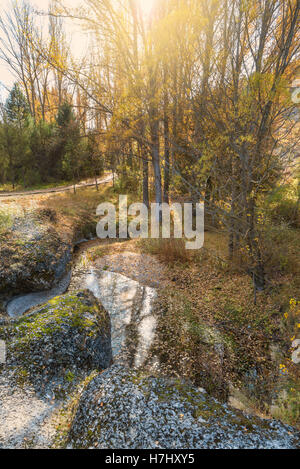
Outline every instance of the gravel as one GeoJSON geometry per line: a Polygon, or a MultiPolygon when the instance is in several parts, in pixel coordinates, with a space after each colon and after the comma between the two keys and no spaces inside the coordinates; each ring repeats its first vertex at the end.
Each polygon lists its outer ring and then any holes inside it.
{"type": "Polygon", "coordinates": [[[59,401],[53,401],[46,397],[38,396],[32,386],[21,387],[13,384],[8,373],[2,373],[0,376],[0,449],[50,448],[56,433],[56,427],[57,411],[60,405],[59,401]]]}

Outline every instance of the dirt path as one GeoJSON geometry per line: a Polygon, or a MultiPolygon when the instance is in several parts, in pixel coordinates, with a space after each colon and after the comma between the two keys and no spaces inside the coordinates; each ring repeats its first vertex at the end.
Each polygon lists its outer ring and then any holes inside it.
{"type": "Polygon", "coordinates": [[[166,279],[166,270],[163,265],[158,262],[154,257],[148,255],[126,251],[119,253],[108,255],[98,259],[93,263],[97,268],[107,270],[118,273],[120,273],[142,284],[153,288],[157,288],[163,284],[166,279]]]}
{"type": "Polygon", "coordinates": [[[78,246],[75,255],[75,264],[73,272],[73,279],[78,271],[85,270],[92,268],[119,273],[138,282],[142,285],[157,288],[167,285],[168,277],[168,270],[166,266],[153,256],[140,252],[133,240],[122,242],[110,243],[105,240],[97,239],[85,242],[78,246]]]}
{"type": "Polygon", "coordinates": [[[3,372],[0,378],[0,449],[17,449],[38,448],[42,449],[51,447],[52,442],[56,432],[57,414],[59,404],[50,398],[44,398],[38,397],[34,390],[27,386],[23,388],[12,385],[9,377],[9,373],[3,372]]]}
{"type": "MultiPolygon", "coordinates": [[[[53,193],[64,192],[75,189],[73,185],[67,186],[62,186],[54,188],[43,189],[31,191],[8,192],[0,192],[0,198],[17,197],[21,197],[30,195],[47,194],[53,193]]],[[[86,181],[82,181],[78,184],[76,184],[76,188],[91,187],[95,186],[96,184],[95,182],[91,182],[91,180],[86,181]]],[[[113,174],[110,174],[99,180],[98,179],[98,184],[103,184],[109,182],[113,180],[113,174]]]]}

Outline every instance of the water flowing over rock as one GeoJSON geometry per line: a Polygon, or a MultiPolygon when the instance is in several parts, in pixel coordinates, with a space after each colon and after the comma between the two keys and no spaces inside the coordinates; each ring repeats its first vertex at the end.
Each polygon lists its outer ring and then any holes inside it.
{"type": "Polygon", "coordinates": [[[144,286],[137,282],[123,275],[114,272],[97,270],[92,270],[79,276],[75,282],[79,284],[84,288],[90,290],[103,305],[110,315],[112,327],[112,347],[114,359],[126,355],[130,365],[138,367],[143,365],[147,358],[154,338],[156,326],[156,319],[152,310],[153,302],[156,297],[156,290],[150,287],[144,286]]]}

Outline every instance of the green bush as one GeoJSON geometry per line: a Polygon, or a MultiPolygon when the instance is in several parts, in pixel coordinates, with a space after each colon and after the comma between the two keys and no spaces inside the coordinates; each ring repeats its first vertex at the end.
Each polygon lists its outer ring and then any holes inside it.
{"type": "Polygon", "coordinates": [[[283,200],[279,203],[272,207],[270,211],[270,217],[271,221],[275,224],[280,224],[285,223],[289,225],[294,228],[300,228],[300,206],[296,201],[289,199],[283,200]]]}
{"type": "Polygon", "coordinates": [[[117,169],[118,178],[115,182],[115,191],[119,193],[136,193],[139,191],[140,181],[140,177],[139,172],[129,167],[124,165],[125,166],[119,166],[117,169]]]}
{"type": "Polygon", "coordinates": [[[29,187],[39,185],[41,182],[41,178],[39,173],[38,170],[32,169],[27,169],[25,172],[23,181],[24,185],[24,187],[29,187]]]}
{"type": "Polygon", "coordinates": [[[270,223],[277,225],[285,224],[293,228],[300,228],[300,186],[295,180],[294,183],[277,188],[275,192],[270,196],[268,198],[266,202],[266,208],[268,215],[270,223]]]}

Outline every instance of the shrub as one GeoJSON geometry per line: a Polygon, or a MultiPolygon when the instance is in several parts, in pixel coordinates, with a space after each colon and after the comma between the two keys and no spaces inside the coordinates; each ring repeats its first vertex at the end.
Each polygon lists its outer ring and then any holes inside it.
{"type": "Polygon", "coordinates": [[[296,228],[300,228],[300,184],[293,183],[277,188],[275,192],[267,198],[266,203],[266,208],[268,215],[270,223],[274,224],[279,225],[283,223],[287,224],[291,227],[296,228]]]}
{"type": "Polygon", "coordinates": [[[294,228],[300,228],[300,205],[295,200],[287,199],[288,200],[283,200],[279,203],[273,206],[270,211],[270,217],[271,221],[275,224],[287,223],[294,228]]]}
{"type": "Polygon", "coordinates": [[[38,171],[34,169],[27,169],[25,172],[23,181],[24,185],[24,187],[28,187],[35,186],[39,185],[41,183],[41,179],[40,175],[38,171]]]}
{"type": "Polygon", "coordinates": [[[117,168],[118,177],[115,183],[115,191],[119,193],[134,193],[138,192],[140,183],[140,176],[138,172],[133,169],[129,167],[124,165],[117,168]]]}
{"type": "Polygon", "coordinates": [[[264,260],[265,258],[266,267],[269,273],[298,273],[300,269],[298,252],[299,248],[299,232],[291,227],[287,224],[283,224],[279,225],[271,225],[267,226],[264,235],[263,244],[264,260]]]}
{"type": "Polygon", "coordinates": [[[174,262],[178,261],[183,262],[187,262],[190,258],[190,252],[186,248],[184,239],[176,239],[172,238],[168,239],[163,239],[145,239],[141,240],[142,246],[145,250],[151,254],[156,254],[162,260],[166,262],[174,262]]]}

